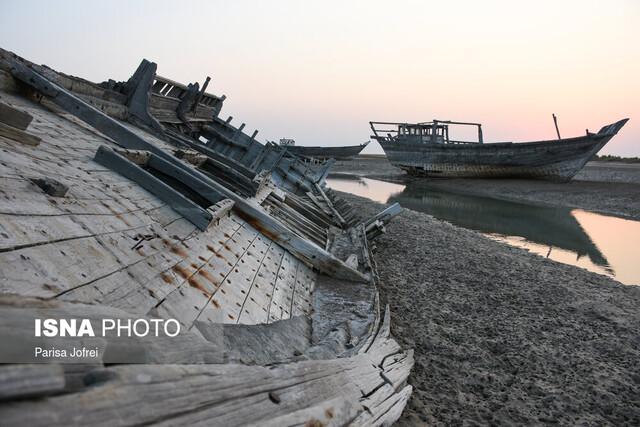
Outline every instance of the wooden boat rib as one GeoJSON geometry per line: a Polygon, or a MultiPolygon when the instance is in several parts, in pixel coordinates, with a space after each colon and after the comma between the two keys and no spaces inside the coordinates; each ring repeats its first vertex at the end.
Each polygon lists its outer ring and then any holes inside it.
{"type": "Polygon", "coordinates": [[[433,120],[435,121],[415,124],[382,122],[369,122],[374,133],[373,138],[379,142],[391,163],[412,175],[431,177],[488,178],[525,178],[569,181],[624,125],[629,119],[625,119],[603,127],[596,133],[587,132],[585,136],[553,140],[517,143],[508,142],[498,143],[483,143],[480,124],[433,120]],[[478,127],[478,142],[454,141],[449,139],[449,124],[473,125],[478,127]],[[395,126],[394,129],[381,130],[375,126],[395,126]]]}
{"type": "Polygon", "coordinates": [[[345,202],[322,186],[322,177],[294,158],[283,159],[282,152],[231,133],[227,126],[218,126],[217,110],[222,98],[155,76],[155,65],[145,60],[129,82],[98,85],[42,67],[0,49],[0,165],[1,169],[0,228],[0,417],[3,425],[201,425],[388,425],[399,417],[412,391],[406,380],[414,360],[411,351],[402,350],[390,335],[390,312],[380,310],[375,271],[368,243],[400,209],[398,204],[365,221],[345,202]],[[33,359],[33,313],[46,317],[84,319],[176,319],[184,329],[177,337],[158,340],[139,338],[128,344],[102,337],[94,343],[102,349],[98,357],[70,365],[54,357],[46,363],[33,359]],[[198,139],[211,126],[224,147],[233,146],[227,155],[198,139]],[[135,364],[124,356],[136,355],[135,364]]]}

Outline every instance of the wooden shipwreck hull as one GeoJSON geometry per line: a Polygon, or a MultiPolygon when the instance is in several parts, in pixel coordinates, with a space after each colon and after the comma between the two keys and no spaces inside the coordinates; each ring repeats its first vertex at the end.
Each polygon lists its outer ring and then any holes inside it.
{"type": "MultiPolygon", "coordinates": [[[[423,137],[414,135],[382,135],[377,133],[374,137],[381,145],[391,163],[416,176],[459,178],[524,178],[568,181],[624,126],[628,118],[603,127],[599,132],[579,137],[554,140],[520,143],[466,143],[424,142],[423,137]]],[[[425,128],[419,124],[415,128],[420,129],[425,128]]]]}
{"type": "Polygon", "coordinates": [[[389,312],[380,310],[376,284],[377,278],[368,241],[384,231],[384,224],[401,210],[396,204],[370,219],[361,219],[352,208],[324,186],[325,169],[313,169],[274,145],[262,144],[218,116],[225,96],[215,96],[196,85],[183,85],[156,75],[156,65],[144,60],[129,82],[91,83],[29,62],[0,49],[0,319],[0,362],[0,423],[4,425],[266,425],[383,425],[397,420],[412,390],[406,381],[413,362],[412,350],[402,350],[390,335],[389,312]],[[123,346],[117,341],[99,341],[103,352],[89,363],[67,364],[55,360],[39,364],[20,364],[4,351],[32,343],[34,335],[17,333],[25,323],[33,332],[29,310],[61,318],[107,318],[177,319],[185,332],[174,339],[137,341],[133,347],[139,359],[134,365],[122,360],[123,346]]]}
{"type": "Polygon", "coordinates": [[[323,159],[348,160],[358,155],[368,144],[368,142],[366,143],[354,146],[327,147],[317,146],[288,146],[286,147],[288,151],[298,156],[322,160],[323,159]]]}

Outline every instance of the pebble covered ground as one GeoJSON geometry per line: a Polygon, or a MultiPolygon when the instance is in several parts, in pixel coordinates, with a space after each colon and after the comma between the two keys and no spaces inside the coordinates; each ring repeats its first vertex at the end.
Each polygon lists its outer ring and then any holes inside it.
{"type": "MultiPolygon", "coordinates": [[[[623,285],[607,277],[553,261],[487,238],[476,232],[460,228],[421,213],[406,210],[388,225],[387,232],[375,241],[381,298],[391,307],[393,333],[402,345],[415,350],[416,364],[409,379],[415,390],[398,425],[537,425],[544,424],[577,425],[640,425],[640,287],[623,285]]],[[[383,205],[349,194],[339,194],[357,206],[363,216],[374,215],[383,205]]]]}

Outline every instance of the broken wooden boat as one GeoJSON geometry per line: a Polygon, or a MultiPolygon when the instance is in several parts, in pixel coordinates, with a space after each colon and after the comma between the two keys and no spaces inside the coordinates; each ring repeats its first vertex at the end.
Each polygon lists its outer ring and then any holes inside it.
{"type": "MultiPolygon", "coordinates": [[[[349,146],[328,147],[320,146],[299,146],[292,143],[283,144],[281,139],[281,146],[286,147],[287,151],[294,154],[294,155],[310,159],[323,160],[333,159],[338,160],[349,160],[360,154],[360,153],[369,143],[369,141],[359,145],[349,146]]],[[[293,141],[288,139],[284,141],[293,141]]]]}
{"type": "Polygon", "coordinates": [[[182,84],[156,74],[157,65],[144,59],[129,81],[96,84],[31,62],[0,49],[0,319],[0,419],[3,425],[47,426],[56,425],[389,425],[399,417],[412,390],[406,381],[413,363],[413,351],[402,349],[390,335],[390,311],[380,308],[371,242],[401,210],[396,203],[372,218],[360,218],[351,206],[323,184],[328,170],[313,168],[273,144],[263,144],[219,115],[225,97],[206,92],[210,78],[202,84],[182,84]],[[68,319],[176,320],[182,327],[179,336],[153,340],[143,337],[124,343],[115,338],[87,338],[100,354],[73,364],[56,355],[44,363],[20,352],[34,348],[34,316],[68,319]]]}
{"type": "Polygon", "coordinates": [[[523,178],[568,181],[580,171],[587,162],[614,137],[629,119],[625,119],[603,127],[596,133],[592,133],[587,130],[586,135],[577,137],[543,141],[514,143],[510,142],[484,143],[481,124],[438,120],[413,124],[390,122],[370,122],[374,140],[379,142],[391,163],[414,176],[458,178],[523,178]],[[478,141],[458,141],[449,138],[449,125],[476,126],[478,133],[478,141]]]}

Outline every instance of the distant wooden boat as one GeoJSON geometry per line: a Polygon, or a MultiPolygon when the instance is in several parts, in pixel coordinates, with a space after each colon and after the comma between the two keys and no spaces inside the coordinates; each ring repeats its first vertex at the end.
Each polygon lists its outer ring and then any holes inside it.
{"type": "Polygon", "coordinates": [[[374,133],[373,138],[379,142],[391,163],[412,175],[434,177],[483,178],[525,178],[569,181],[624,125],[629,119],[624,119],[606,126],[596,133],[587,132],[585,136],[553,140],[519,143],[505,142],[483,144],[481,124],[434,120],[416,124],[381,122],[369,122],[374,133]],[[478,126],[478,141],[454,141],[449,138],[449,128],[451,124],[478,126]],[[393,127],[390,129],[380,129],[380,126],[393,127]]]}
{"type": "Polygon", "coordinates": [[[352,146],[329,147],[315,146],[298,146],[291,144],[280,144],[285,146],[288,151],[297,156],[312,158],[320,160],[332,159],[341,160],[346,160],[357,156],[369,143],[369,141],[363,144],[352,146]]]}

